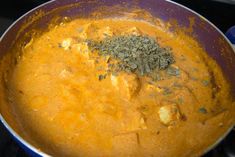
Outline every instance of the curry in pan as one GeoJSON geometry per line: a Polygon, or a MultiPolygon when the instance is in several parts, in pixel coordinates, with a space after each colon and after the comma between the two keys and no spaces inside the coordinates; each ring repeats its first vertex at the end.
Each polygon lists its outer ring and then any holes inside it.
{"type": "Polygon", "coordinates": [[[104,19],[98,20],[79,19],[56,26],[38,38],[32,38],[30,42],[24,46],[22,56],[7,81],[9,88],[8,96],[14,104],[15,115],[21,123],[24,134],[37,143],[40,149],[47,150],[49,154],[57,156],[116,157],[171,157],[196,156],[207,147],[216,141],[219,136],[224,132],[234,119],[234,103],[230,95],[230,88],[219,67],[206,53],[195,40],[185,35],[175,34],[161,27],[143,21],[122,19],[104,19]]]}

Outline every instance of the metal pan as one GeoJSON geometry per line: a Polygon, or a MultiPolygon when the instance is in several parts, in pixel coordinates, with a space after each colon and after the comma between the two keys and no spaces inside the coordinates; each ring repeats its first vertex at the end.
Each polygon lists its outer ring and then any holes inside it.
{"type": "MultiPolygon", "coordinates": [[[[231,84],[232,92],[235,93],[235,54],[231,44],[221,31],[210,22],[200,15],[193,11],[177,3],[167,0],[146,0],[142,1],[134,0],[118,0],[114,1],[106,0],[99,0],[101,1],[91,0],[86,1],[84,0],[53,0],[39,6],[36,8],[30,11],[21,17],[10,26],[1,37],[0,42],[0,54],[1,58],[8,53],[15,47],[20,46],[20,44],[25,43],[30,39],[30,32],[33,30],[43,30],[47,28],[49,22],[55,17],[62,16],[60,17],[66,16],[71,18],[82,17],[88,17],[93,10],[99,6],[109,6],[118,5],[127,8],[132,8],[133,6],[137,6],[149,12],[154,16],[161,19],[166,22],[172,19],[176,20],[181,27],[188,27],[190,23],[189,19],[193,17],[195,21],[193,29],[193,34],[206,51],[219,65],[222,69],[224,74],[231,84]]],[[[16,129],[18,124],[11,110],[4,110],[0,107],[0,120],[15,140],[32,156],[50,156],[41,150],[39,150],[33,141],[28,140],[16,129]],[[11,116],[14,118],[9,118],[11,116]]],[[[211,149],[221,141],[230,131],[233,127],[235,123],[232,123],[223,134],[219,137],[215,143],[203,151],[205,153],[211,149]]],[[[105,17],[112,16],[112,12],[105,17]]],[[[0,94],[0,100],[4,99],[0,94]]],[[[3,93],[5,89],[0,88],[3,93]]]]}

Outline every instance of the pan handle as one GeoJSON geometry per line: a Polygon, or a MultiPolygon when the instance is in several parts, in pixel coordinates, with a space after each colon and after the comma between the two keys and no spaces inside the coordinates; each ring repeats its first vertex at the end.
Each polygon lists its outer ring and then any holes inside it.
{"type": "Polygon", "coordinates": [[[235,26],[234,26],[229,29],[228,30],[225,34],[226,36],[230,41],[233,45],[234,51],[235,49],[235,26]]]}

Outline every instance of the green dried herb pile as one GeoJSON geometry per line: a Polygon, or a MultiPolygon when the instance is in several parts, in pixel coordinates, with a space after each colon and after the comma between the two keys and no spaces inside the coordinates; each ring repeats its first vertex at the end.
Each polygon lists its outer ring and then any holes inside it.
{"type": "Polygon", "coordinates": [[[148,36],[126,35],[108,37],[101,41],[95,41],[91,40],[87,41],[88,45],[91,50],[97,50],[100,55],[105,56],[109,56],[119,61],[114,67],[111,66],[115,72],[121,71],[132,72],[136,73],[140,75],[147,75],[156,70],[161,70],[165,69],[174,62],[174,59],[170,48],[162,47],[159,44],[156,40],[148,36]]]}

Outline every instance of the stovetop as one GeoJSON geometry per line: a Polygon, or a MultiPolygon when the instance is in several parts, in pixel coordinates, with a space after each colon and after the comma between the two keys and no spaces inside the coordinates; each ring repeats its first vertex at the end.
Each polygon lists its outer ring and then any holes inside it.
{"type": "MultiPolygon", "coordinates": [[[[231,5],[223,3],[216,2],[209,0],[173,0],[180,3],[194,10],[204,16],[217,26],[221,30],[225,33],[227,29],[235,24],[235,5],[231,5]]],[[[8,26],[15,20],[20,16],[29,10],[42,3],[48,1],[46,0],[2,0],[0,7],[0,36],[8,26]]],[[[29,157],[11,138],[3,126],[0,123],[0,157],[29,157]]],[[[235,157],[235,130],[233,130],[218,146],[202,157],[235,157]]]]}

